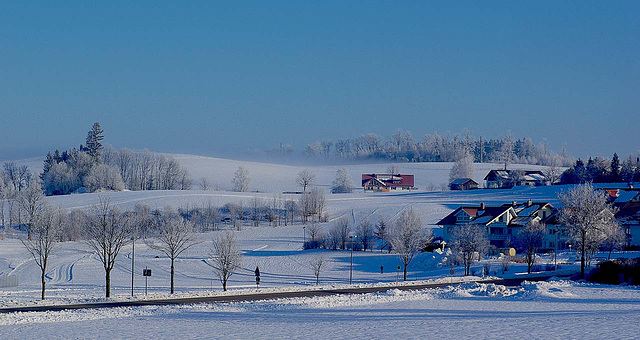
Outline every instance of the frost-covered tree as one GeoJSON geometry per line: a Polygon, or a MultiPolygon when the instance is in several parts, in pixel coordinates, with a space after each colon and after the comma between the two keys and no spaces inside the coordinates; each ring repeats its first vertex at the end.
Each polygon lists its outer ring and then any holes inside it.
{"type": "Polygon", "coordinates": [[[484,255],[488,248],[489,244],[485,229],[483,227],[471,224],[467,224],[455,228],[450,242],[452,251],[460,260],[463,264],[465,269],[465,276],[469,275],[470,268],[476,257],[484,255]]]}
{"type": "Polygon", "coordinates": [[[0,176],[0,226],[2,226],[2,234],[0,238],[4,238],[4,234],[6,233],[7,227],[5,217],[6,217],[5,212],[5,205],[10,198],[13,197],[12,188],[6,184],[2,176],[0,176]]]}
{"type": "Polygon", "coordinates": [[[58,217],[56,211],[48,207],[45,207],[38,212],[31,229],[32,239],[21,239],[23,244],[34,260],[35,264],[40,268],[41,280],[41,299],[45,300],[45,289],[46,283],[45,279],[50,257],[54,250],[56,243],[60,237],[62,219],[58,217]]]}
{"type": "Polygon", "coordinates": [[[232,181],[233,185],[233,191],[240,192],[245,192],[249,191],[250,183],[249,171],[243,167],[238,167],[235,173],[234,177],[232,181]]]}
{"type": "Polygon", "coordinates": [[[351,193],[353,189],[354,184],[348,169],[342,168],[337,170],[336,177],[332,183],[332,187],[331,189],[332,193],[351,193]]]}
{"type": "Polygon", "coordinates": [[[117,191],[125,190],[125,185],[117,168],[109,166],[105,164],[98,164],[93,166],[87,175],[84,179],[84,184],[88,191],[93,192],[102,190],[117,191]]]}
{"type": "Polygon", "coordinates": [[[546,229],[545,225],[535,221],[531,221],[521,230],[515,235],[515,245],[520,251],[524,253],[527,265],[527,269],[528,273],[531,273],[531,268],[535,261],[536,253],[540,247],[542,247],[546,229]]]}
{"type": "Polygon", "coordinates": [[[620,249],[624,248],[627,242],[627,236],[622,228],[617,224],[610,223],[605,225],[603,230],[604,234],[604,238],[601,245],[601,249],[608,252],[608,260],[610,260],[611,254],[614,250],[620,249]]]}
{"type": "Polygon", "coordinates": [[[514,158],[514,146],[513,142],[511,138],[511,133],[508,131],[505,137],[502,141],[502,146],[501,144],[500,150],[498,154],[500,162],[504,165],[504,170],[507,170],[508,165],[512,163],[514,158]]]}
{"type": "Polygon", "coordinates": [[[206,177],[202,177],[199,182],[200,189],[204,191],[206,191],[210,190],[211,187],[207,178],[206,177]]]}
{"type": "Polygon", "coordinates": [[[584,278],[585,267],[589,254],[599,247],[606,237],[606,230],[617,224],[614,216],[615,212],[607,202],[606,193],[602,191],[596,191],[592,185],[588,183],[578,185],[566,191],[559,194],[558,197],[563,206],[560,214],[560,221],[569,227],[571,238],[580,254],[581,258],[581,272],[580,277],[584,278]]]}
{"type": "Polygon", "coordinates": [[[231,231],[226,233],[215,238],[209,255],[212,261],[212,265],[214,272],[221,282],[223,286],[223,290],[227,291],[227,283],[230,276],[236,272],[240,268],[242,259],[240,251],[237,247],[237,243],[234,235],[231,231]]]}
{"type": "Polygon", "coordinates": [[[397,253],[403,265],[403,280],[407,281],[407,269],[412,260],[433,237],[429,229],[423,231],[423,221],[419,213],[412,208],[409,208],[402,211],[399,217],[395,220],[390,234],[389,239],[394,251],[397,253]]]}
{"type": "Polygon", "coordinates": [[[65,162],[51,164],[48,171],[43,174],[43,187],[46,195],[63,195],[72,193],[78,189],[82,184],[78,177],[78,173],[65,162]]]}
{"type": "Polygon", "coordinates": [[[20,192],[17,198],[18,205],[25,214],[28,239],[31,240],[31,229],[39,215],[46,205],[45,197],[39,184],[34,181],[27,189],[20,192]]]}
{"type": "Polygon", "coordinates": [[[473,168],[473,158],[469,155],[464,155],[459,157],[453,165],[450,171],[449,176],[449,184],[456,179],[461,178],[473,178],[474,169],[473,168]]]}
{"type": "Polygon", "coordinates": [[[86,149],[87,153],[93,158],[96,163],[100,160],[101,152],[103,148],[102,143],[103,138],[104,140],[104,133],[99,123],[100,122],[95,122],[90,130],[87,134],[86,143],[86,149]]]}
{"type": "Polygon", "coordinates": [[[102,263],[105,274],[105,288],[106,298],[110,297],[111,279],[111,272],[114,267],[117,257],[120,251],[130,240],[131,220],[130,216],[123,215],[119,210],[113,207],[108,199],[100,198],[100,202],[93,207],[93,212],[88,216],[86,228],[85,242],[102,263]]]}
{"type": "Polygon", "coordinates": [[[361,221],[356,229],[357,238],[362,246],[362,250],[365,251],[373,248],[374,234],[374,227],[368,219],[365,219],[361,221]]]}
{"type": "Polygon", "coordinates": [[[297,177],[296,179],[296,183],[303,188],[303,192],[306,192],[307,187],[311,185],[316,182],[316,177],[314,173],[311,171],[306,169],[299,172],[297,177]]]}
{"type": "Polygon", "coordinates": [[[627,183],[632,183],[634,180],[634,171],[635,173],[634,164],[635,166],[634,161],[632,156],[630,156],[624,161],[623,161],[620,172],[620,176],[621,180],[627,183]]]}
{"type": "Polygon", "coordinates": [[[194,233],[194,227],[191,222],[181,217],[176,216],[172,216],[159,223],[158,231],[153,239],[147,239],[146,243],[150,248],[161,252],[169,258],[171,263],[170,268],[170,293],[174,294],[174,286],[175,260],[184,252],[198,243],[194,233]]]}
{"type": "Polygon", "coordinates": [[[301,215],[303,222],[308,221],[310,217],[317,216],[317,221],[321,221],[325,219],[326,202],[326,198],[323,190],[316,188],[312,188],[311,192],[303,194],[299,199],[299,206],[301,215]]]}

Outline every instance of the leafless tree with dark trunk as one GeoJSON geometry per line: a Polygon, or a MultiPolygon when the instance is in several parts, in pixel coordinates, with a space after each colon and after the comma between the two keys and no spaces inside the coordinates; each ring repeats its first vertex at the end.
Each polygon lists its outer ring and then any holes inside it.
{"type": "Polygon", "coordinates": [[[403,280],[407,281],[407,270],[408,266],[416,255],[421,251],[425,244],[431,241],[433,237],[430,230],[423,230],[423,221],[420,215],[413,208],[409,208],[402,211],[400,215],[395,221],[389,239],[394,251],[397,253],[403,265],[403,280]]]}
{"type": "Polygon", "coordinates": [[[489,244],[485,229],[483,227],[471,224],[466,224],[455,229],[450,242],[452,250],[456,256],[460,259],[464,266],[465,270],[465,276],[469,275],[471,265],[474,263],[475,256],[482,256],[488,248],[489,244]]]}
{"type": "Polygon", "coordinates": [[[515,235],[515,245],[524,253],[527,264],[527,269],[528,273],[531,273],[531,268],[535,262],[535,258],[537,250],[542,247],[546,229],[545,225],[535,221],[531,221],[521,230],[515,235]]]}
{"type": "Polygon", "coordinates": [[[41,299],[45,300],[45,288],[46,284],[45,277],[50,257],[54,250],[56,242],[59,240],[59,235],[61,231],[61,220],[53,209],[44,206],[36,215],[31,228],[31,239],[21,239],[22,243],[33,258],[36,264],[40,268],[41,274],[41,299]]]}
{"type": "Polygon", "coordinates": [[[296,179],[296,183],[303,188],[303,192],[306,192],[307,187],[311,185],[315,182],[316,178],[315,174],[309,170],[304,169],[306,170],[303,170],[298,173],[298,177],[296,179]]]}
{"type": "Polygon", "coordinates": [[[161,252],[167,256],[171,260],[170,273],[170,293],[174,294],[174,286],[175,260],[184,252],[198,243],[194,233],[194,228],[191,222],[181,217],[172,217],[160,223],[157,235],[155,236],[156,242],[149,239],[145,240],[148,246],[153,249],[161,252]]]}
{"type": "Polygon", "coordinates": [[[321,274],[321,272],[325,266],[326,264],[326,259],[324,255],[320,255],[316,257],[315,257],[311,260],[309,264],[316,278],[316,285],[319,285],[319,278],[321,274]]]}
{"type": "Polygon", "coordinates": [[[585,184],[580,184],[558,195],[559,200],[563,205],[560,216],[560,221],[569,227],[572,240],[581,256],[581,272],[580,277],[584,278],[585,267],[589,254],[600,246],[602,242],[607,238],[606,230],[617,224],[614,215],[615,211],[607,202],[606,194],[602,191],[596,191],[590,183],[585,184]]]}
{"type": "Polygon", "coordinates": [[[87,223],[85,241],[102,263],[105,273],[105,286],[106,298],[110,297],[111,279],[111,272],[115,264],[118,255],[120,251],[130,240],[130,229],[131,225],[130,217],[124,215],[117,209],[113,207],[108,199],[104,198],[100,198],[100,202],[93,207],[93,212],[89,217],[87,223]]]}
{"type": "Polygon", "coordinates": [[[223,286],[223,290],[227,291],[227,284],[229,277],[233,274],[240,268],[242,257],[240,251],[237,247],[237,243],[234,235],[231,231],[219,236],[213,240],[213,244],[209,255],[212,261],[212,265],[214,272],[221,282],[223,286]]]}

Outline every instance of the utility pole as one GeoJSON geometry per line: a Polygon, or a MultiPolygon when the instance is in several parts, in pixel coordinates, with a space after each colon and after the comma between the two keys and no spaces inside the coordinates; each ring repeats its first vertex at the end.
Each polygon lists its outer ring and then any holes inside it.
{"type": "Polygon", "coordinates": [[[555,269],[557,272],[558,267],[557,266],[557,259],[558,241],[558,236],[559,228],[556,228],[555,232],[555,236],[554,253],[554,261],[555,269]]]}
{"type": "Polygon", "coordinates": [[[135,268],[134,264],[135,254],[135,241],[136,237],[134,236],[132,236],[132,248],[131,267],[131,297],[135,296],[134,295],[134,278],[135,268]]]}

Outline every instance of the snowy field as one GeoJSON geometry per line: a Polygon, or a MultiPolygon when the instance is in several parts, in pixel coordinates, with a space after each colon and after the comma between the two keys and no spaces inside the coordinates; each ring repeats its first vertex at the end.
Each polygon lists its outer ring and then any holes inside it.
{"type": "MultiPolygon", "coordinates": [[[[138,338],[145,336],[157,338],[347,338],[419,338],[430,337],[467,338],[506,338],[527,334],[531,338],[579,338],[578,331],[586,338],[637,338],[630,320],[638,317],[639,295],[637,289],[562,282],[529,284],[515,290],[489,285],[466,284],[460,287],[416,292],[393,291],[386,293],[216,305],[123,308],[104,310],[18,314],[0,314],[2,339],[26,338],[45,333],[50,338],[138,338]],[[616,329],[615,336],[606,335],[616,329]],[[611,327],[599,327],[603,322],[611,327]]],[[[138,203],[148,204],[152,209],[165,207],[186,208],[210,203],[219,207],[230,202],[249,202],[256,197],[268,200],[284,191],[299,190],[293,181],[300,170],[308,168],[318,175],[317,186],[328,189],[338,166],[303,167],[224,160],[206,157],[178,155],[179,161],[189,169],[194,178],[207,177],[219,190],[112,192],[49,197],[50,203],[65,209],[89,209],[103,198],[124,209],[131,209],[138,203]],[[246,166],[252,176],[252,193],[224,192],[238,165],[246,166]]],[[[366,219],[376,223],[381,217],[390,220],[409,207],[418,211],[436,235],[441,232],[434,224],[460,205],[496,205],[529,199],[557,204],[557,194],[566,187],[520,187],[508,190],[481,190],[458,192],[423,190],[427,186],[446,182],[451,164],[444,163],[398,164],[401,172],[416,174],[417,192],[327,194],[327,210],[330,221],[321,226],[327,230],[334,220],[346,215],[354,224],[366,219]]],[[[320,277],[321,289],[341,287],[349,283],[351,252],[323,250],[301,251],[305,232],[302,225],[271,227],[265,222],[255,229],[247,220],[243,230],[235,232],[243,255],[242,268],[230,278],[228,295],[255,292],[254,270],[258,265],[261,271],[261,292],[316,288],[310,262],[319,256],[326,256],[327,264],[320,277]]],[[[8,231],[0,241],[0,274],[19,277],[18,287],[0,288],[0,307],[104,301],[104,274],[99,261],[82,241],[60,243],[51,258],[47,277],[47,300],[40,301],[39,270],[14,233],[8,231]]],[[[211,241],[219,232],[198,233],[199,242],[176,261],[176,297],[225,295],[209,264],[211,241]]],[[[139,240],[135,250],[135,300],[169,297],[169,260],[139,240]],[[153,269],[146,298],[142,268],[153,269]]],[[[356,251],[353,255],[353,279],[355,285],[362,286],[396,283],[400,261],[395,254],[356,251]]],[[[448,255],[437,253],[422,253],[409,265],[408,278],[413,283],[450,280],[448,265],[442,266],[448,255]]],[[[128,245],[121,251],[112,274],[112,301],[130,300],[132,246],[128,245]]],[[[356,186],[363,172],[384,172],[390,164],[348,165],[356,186]]],[[[517,277],[527,270],[524,265],[513,264],[506,274],[500,273],[498,261],[491,258],[493,276],[517,277]]],[[[560,253],[561,275],[576,271],[575,254],[560,253]]],[[[480,182],[488,170],[498,165],[476,164],[474,178],[480,182]]],[[[462,267],[455,267],[454,280],[461,280],[462,267]]],[[[547,255],[539,261],[548,264],[552,259],[547,255]]],[[[285,198],[298,199],[298,195],[281,195],[285,198]]],[[[473,271],[480,272],[481,264],[476,264],[473,271]]],[[[619,253],[616,257],[638,256],[619,253]]]]}
{"type": "Polygon", "coordinates": [[[464,284],[452,287],[407,292],[396,290],[380,293],[221,304],[204,304],[177,306],[150,306],[107,309],[0,315],[0,330],[3,339],[23,339],[45,337],[49,339],[126,339],[143,338],[166,339],[343,339],[347,338],[376,339],[510,339],[514,338],[537,339],[638,339],[637,321],[640,317],[640,290],[634,287],[622,287],[560,281],[525,283],[520,287],[512,288],[490,284],[464,284]]]}

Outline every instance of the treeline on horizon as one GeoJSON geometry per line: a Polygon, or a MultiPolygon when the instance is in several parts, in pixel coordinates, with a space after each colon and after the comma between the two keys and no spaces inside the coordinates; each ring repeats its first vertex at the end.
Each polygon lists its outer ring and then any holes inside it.
{"type": "MultiPolygon", "coordinates": [[[[462,135],[447,133],[441,136],[437,133],[424,135],[419,141],[409,131],[397,130],[390,138],[383,138],[374,133],[368,133],[352,139],[327,139],[309,144],[304,148],[304,154],[311,157],[335,157],[344,159],[365,160],[386,160],[398,162],[455,162],[468,157],[472,158],[473,162],[489,162],[504,163],[506,159],[508,163],[513,163],[562,167],[570,166],[575,160],[567,152],[564,147],[560,154],[552,152],[547,146],[545,142],[536,144],[529,138],[524,137],[514,140],[509,132],[503,138],[491,139],[476,138],[468,131],[464,131],[462,135]]],[[[284,145],[280,148],[282,152],[292,152],[292,147],[284,145]]]]}
{"type": "Polygon", "coordinates": [[[627,183],[640,182],[640,156],[635,156],[630,155],[624,161],[620,162],[619,156],[615,152],[610,160],[601,157],[589,158],[586,164],[581,159],[577,159],[573,165],[563,172],[560,178],[560,184],[606,183],[627,183]]]}

